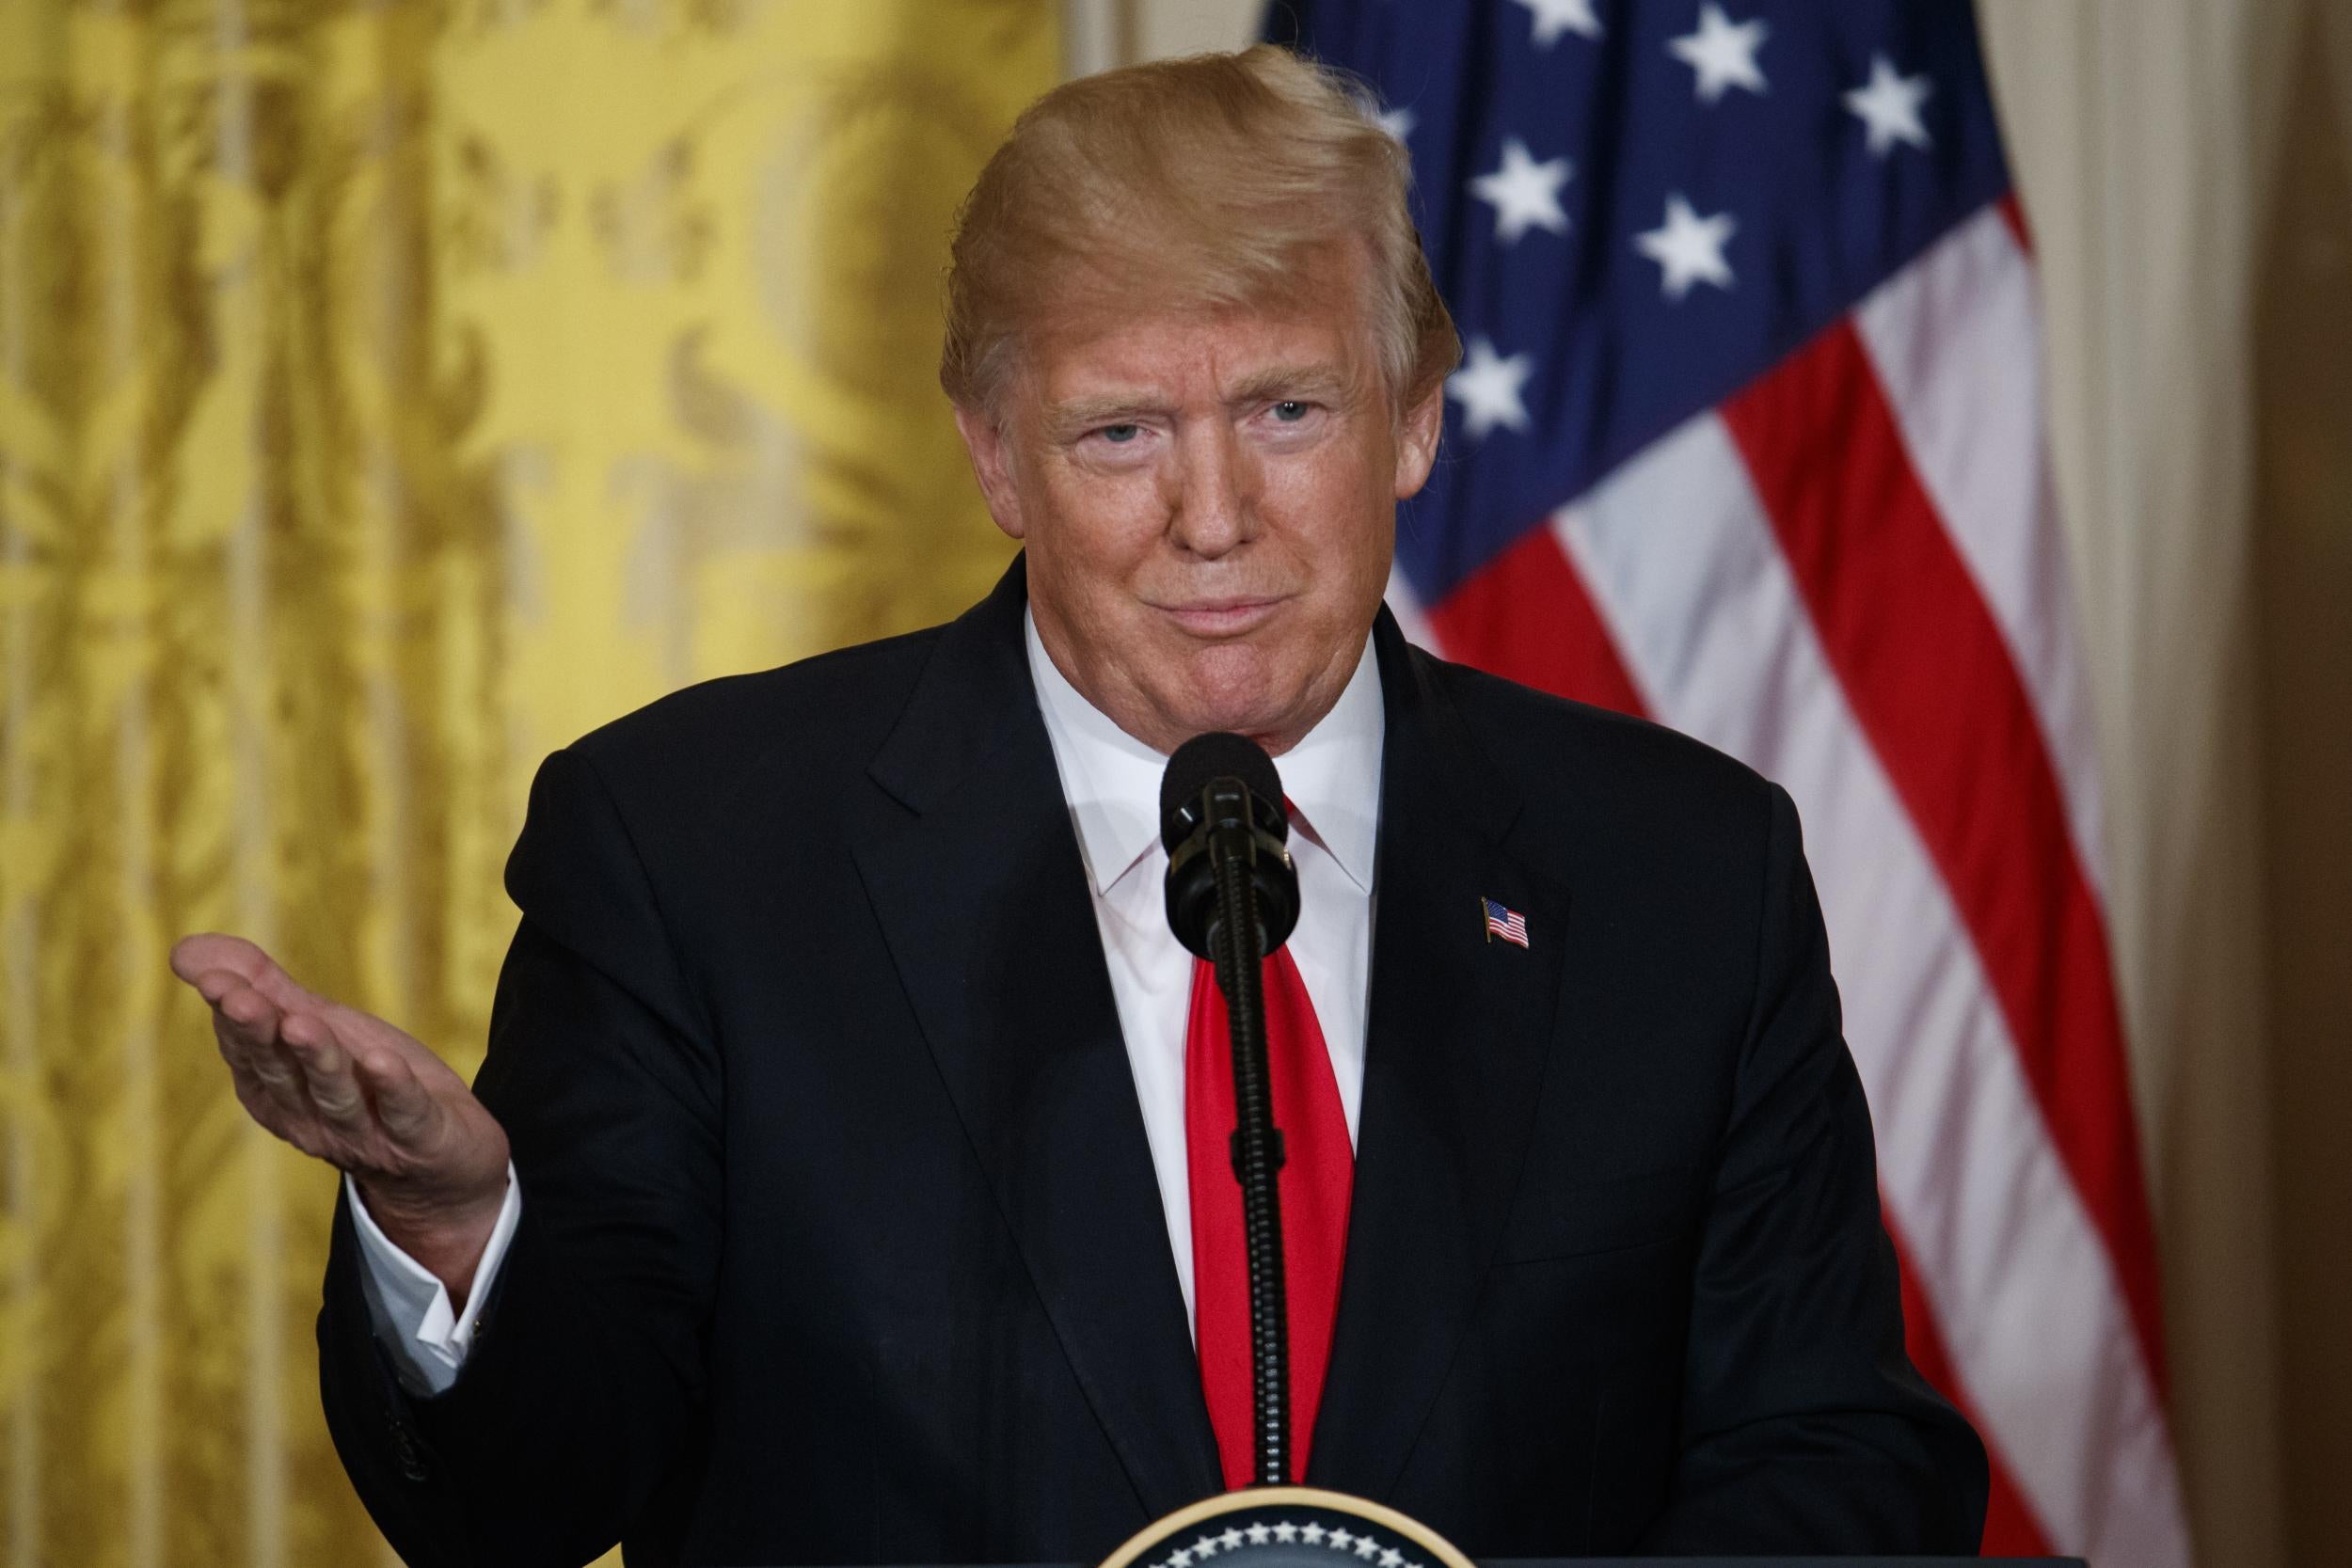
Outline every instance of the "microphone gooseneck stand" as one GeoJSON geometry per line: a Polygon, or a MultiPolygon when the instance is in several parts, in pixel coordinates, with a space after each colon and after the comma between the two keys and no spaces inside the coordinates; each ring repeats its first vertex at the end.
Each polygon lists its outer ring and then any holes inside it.
{"type": "Polygon", "coordinates": [[[1210,857],[1216,886],[1217,916],[1209,932],[1216,981],[1226,999],[1238,1121],[1231,1142],[1231,1163],[1242,1189],[1251,1326],[1257,1485],[1281,1485],[1290,1479],[1287,1310],[1279,1176],[1286,1156],[1273,1117],[1261,965],[1263,937],[1252,864],[1260,848],[1250,829],[1247,793],[1236,780],[1217,779],[1209,787],[1212,828],[1210,857]],[[1229,788],[1239,800],[1221,799],[1229,788]]]}
{"type": "Polygon", "coordinates": [[[1161,834],[1170,858],[1164,889],[1170,928],[1188,950],[1211,963],[1227,1006],[1235,1094],[1236,1124],[1229,1152],[1243,1199],[1254,1399],[1254,1478],[1261,1486],[1290,1481],[1292,1445],[1287,1348],[1288,1325],[1279,1177],[1286,1153],[1273,1117],[1261,960],[1286,942],[1297,923],[1300,904],[1296,872],[1284,847],[1290,827],[1279,773],[1263,746],[1238,734],[1214,732],[1192,737],[1171,754],[1161,783],[1161,834]]]}
{"type": "MultiPolygon", "coordinates": [[[[1263,960],[1289,939],[1301,915],[1297,872],[1284,846],[1291,827],[1279,773],[1263,746],[1240,734],[1213,732],[1187,739],[1168,757],[1160,786],[1160,832],[1168,860],[1163,889],[1169,928],[1187,951],[1211,964],[1226,1006],[1236,1101],[1229,1153],[1243,1202],[1254,1404],[1254,1484],[1223,1497],[1193,1503],[1150,1526],[1106,1560],[1129,1568],[1158,1560],[1165,1550],[1186,1561],[1194,1554],[1178,1542],[1222,1519],[1226,1540],[1288,1538],[1300,1513],[1345,1522],[1343,1531],[1309,1524],[1307,1538],[1356,1543],[1355,1555],[1392,1561],[1407,1554],[1443,1568],[1472,1568],[1471,1561],[1430,1530],[1376,1505],[1325,1490],[1288,1490],[1293,1466],[1286,1290],[1279,1177],[1285,1161],[1284,1140],[1273,1117],[1263,960]]],[[[1238,1438],[1231,1410],[1230,1349],[1223,1346],[1204,1385],[1216,1403],[1218,1466],[1238,1438]]]]}

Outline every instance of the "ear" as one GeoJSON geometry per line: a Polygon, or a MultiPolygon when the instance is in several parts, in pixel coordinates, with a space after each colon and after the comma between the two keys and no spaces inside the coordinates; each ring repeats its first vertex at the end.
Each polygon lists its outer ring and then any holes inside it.
{"type": "Polygon", "coordinates": [[[1433,467],[1442,426],[1444,387],[1442,381],[1429,390],[1418,404],[1406,411],[1400,424],[1394,495],[1400,501],[1410,498],[1424,486],[1433,467]]]}
{"type": "Polygon", "coordinates": [[[1011,454],[1009,442],[999,420],[986,409],[959,403],[954,405],[954,417],[993,519],[1004,533],[1018,541],[1025,536],[1025,522],[1022,515],[1018,489],[1010,473],[1011,454]]]}

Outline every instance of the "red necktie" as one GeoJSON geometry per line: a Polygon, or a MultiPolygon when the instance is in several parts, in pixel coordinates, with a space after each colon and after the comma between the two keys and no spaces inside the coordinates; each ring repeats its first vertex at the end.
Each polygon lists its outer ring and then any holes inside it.
{"type": "MultiPolygon", "coordinates": [[[[1353,1154],[1326,1042],[1296,965],[1285,947],[1263,961],[1263,976],[1274,1117],[1287,1152],[1279,1179],[1289,1329],[1289,1382],[1294,1482],[1303,1477],[1331,1345],[1352,1190],[1353,1154]]],[[[1185,1103],[1198,1351],[1205,1394],[1228,1488],[1244,1488],[1255,1480],[1254,1404],[1243,1202],[1229,1150],[1236,1118],[1227,1007],[1209,963],[1196,959],[1186,1038],[1185,1103]]]]}

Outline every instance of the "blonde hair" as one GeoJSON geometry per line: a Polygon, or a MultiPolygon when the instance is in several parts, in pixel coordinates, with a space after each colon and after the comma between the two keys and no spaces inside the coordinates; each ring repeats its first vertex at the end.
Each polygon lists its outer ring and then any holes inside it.
{"type": "Polygon", "coordinates": [[[1411,168],[1406,151],[1375,122],[1370,92],[1339,71],[1263,43],[1240,53],[1158,61],[1074,80],[1047,93],[1025,111],[983,169],[959,214],[946,280],[941,385],[959,404],[993,406],[1011,366],[1022,332],[1080,305],[1146,299],[1155,308],[1256,306],[1302,296],[1325,274],[1314,263],[1358,245],[1359,277],[1387,392],[1400,411],[1434,391],[1460,357],[1459,338],[1433,282],[1407,205],[1411,168]]]}

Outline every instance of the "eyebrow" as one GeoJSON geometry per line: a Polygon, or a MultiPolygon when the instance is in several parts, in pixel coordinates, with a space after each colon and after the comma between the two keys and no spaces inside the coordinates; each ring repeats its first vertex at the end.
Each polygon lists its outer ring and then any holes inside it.
{"type": "Polygon", "coordinates": [[[1161,411],[1161,404],[1142,394],[1114,394],[1105,396],[1079,397],[1054,404],[1044,409],[1044,420],[1049,430],[1058,433],[1079,432],[1105,424],[1128,421],[1161,411]]]}
{"type": "Polygon", "coordinates": [[[1285,399],[1337,399],[1346,390],[1347,379],[1336,367],[1321,364],[1273,367],[1246,377],[1234,388],[1230,401],[1235,404],[1265,401],[1279,395],[1285,399]]]}
{"type": "MultiPolygon", "coordinates": [[[[1320,364],[1279,366],[1254,372],[1236,384],[1227,400],[1231,407],[1276,398],[1336,400],[1345,392],[1348,379],[1335,367],[1320,364]]],[[[1089,430],[1101,425],[1129,421],[1166,411],[1166,405],[1146,393],[1117,393],[1099,396],[1081,396],[1050,404],[1043,412],[1048,429],[1060,434],[1089,430]]]]}

